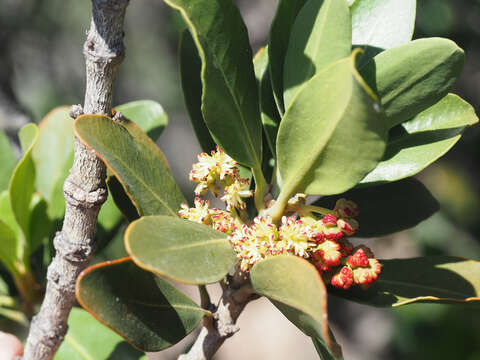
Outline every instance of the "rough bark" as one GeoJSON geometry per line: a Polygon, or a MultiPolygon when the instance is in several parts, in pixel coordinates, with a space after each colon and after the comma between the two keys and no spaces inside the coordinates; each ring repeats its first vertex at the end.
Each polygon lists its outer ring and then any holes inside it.
{"type": "Polygon", "coordinates": [[[245,273],[238,273],[233,277],[228,278],[227,282],[222,284],[223,292],[219,302],[217,306],[201,304],[213,313],[213,318],[205,318],[202,328],[194,344],[187,354],[183,354],[179,356],[178,360],[210,360],[227,338],[228,339],[239,330],[236,321],[247,304],[258,297],[250,286],[249,281],[245,273]]]}
{"type": "MultiPolygon", "coordinates": [[[[75,301],[75,284],[79,273],[85,269],[92,257],[95,246],[95,237],[97,217],[99,210],[107,195],[105,181],[106,170],[104,164],[96,157],[94,152],[86,147],[76,138],[74,164],[64,185],[64,194],[66,202],[66,210],[62,231],[57,233],[54,242],[56,254],[48,269],[46,294],[39,313],[33,318],[25,349],[24,360],[52,359],[67,331],[67,321],[69,313],[75,301]]],[[[125,11],[129,0],[92,0],[92,17],[91,24],[83,50],[86,61],[86,88],[83,112],[87,114],[104,114],[108,116],[111,112],[113,83],[118,66],[124,57],[123,30],[125,11]]],[[[78,107],[72,110],[72,116],[78,116],[78,107]]]]}

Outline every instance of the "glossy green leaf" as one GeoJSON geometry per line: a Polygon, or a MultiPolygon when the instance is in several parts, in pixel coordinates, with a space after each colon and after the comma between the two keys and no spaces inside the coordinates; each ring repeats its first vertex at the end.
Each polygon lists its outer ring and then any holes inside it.
{"type": "Polygon", "coordinates": [[[340,195],[334,196],[323,197],[314,203],[314,205],[333,209],[336,201],[340,198],[344,198],[354,201],[359,207],[360,211],[359,215],[356,219],[361,224],[354,237],[372,237],[385,235],[404,230],[415,226],[428,218],[439,210],[439,204],[425,186],[419,181],[413,178],[408,178],[401,181],[372,187],[354,189],[340,195]]]}
{"type": "Polygon", "coordinates": [[[93,148],[120,181],[135,205],[140,215],[165,214],[175,216],[180,204],[185,201],[183,196],[165,164],[165,158],[156,144],[133,123],[129,122],[128,127],[113,121],[107,117],[98,115],[83,115],[76,120],[74,126],[77,135],[84,143],[93,148]]]}
{"type": "Polygon", "coordinates": [[[10,272],[15,272],[16,267],[15,263],[21,254],[21,245],[15,233],[5,222],[0,220],[0,260],[10,272]]]}
{"type": "MultiPolygon", "coordinates": [[[[258,83],[261,118],[265,136],[271,153],[275,159],[276,156],[276,140],[278,129],[281,119],[275,103],[270,77],[269,67],[268,48],[263,48],[259,50],[254,59],[254,66],[256,78],[258,83]]],[[[267,149],[264,148],[264,152],[267,153],[267,149]]]]}
{"type": "Polygon", "coordinates": [[[345,0],[309,0],[297,15],[290,37],[285,59],[283,84],[284,88],[284,102],[286,110],[302,86],[313,76],[332,63],[350,55],[352,44],[352,28],[349,7],[345,0]]]}
{"type": "Polygon", "coordinates": [[[380,97],[382,105],[387,116],[388,127],[390,128],[407,120],[436,103],[445,96],[452,87],[460,74],[464,63],[464,52],[452,41],[440,38],[429,38],[416,40],[408,44],[387,50],[376,56],[361,69],[361,73],[365,80],[380,97]]]}
{"type": "Polygon", "coordinates": [[[209,153],[215,149],[215,143],[204,121],[201,109],[202,103],[202,90],[201,71],[202,63],[200,58],[194,41],[189,31],[184,31],[181,36],[179,47],[179,61],[180,73],[185,104],[194,130],[201,147],[203,151],[209,153]]]}
{"type": "Polygon", "coordinates": [[[252,61],[252,53],[249,43],[247,30],[238,9],[232,0],[164,0],[167,4],[181,13],[188,26],[197,47],[202,63],[202,111],[204,120],[216,143],[233,158],[243,164],[257,169],[261,168],[262,150],[262,134],[257,91],[252,61]]]}
{"type": "Polygon", "coordinates": [[[135,349],[123,340],[123,338],[100,323],[86,311],[78,308],[73,308],[68,319],[68,331],[63,342],[53,360],[91,360],[98,359],[147,360],[146,355],[135,349]]]}
{"type": "Polygon", "coordinates": [[[9,140],[5,133],[0,129],[0,192],[7,189],[9,184],[10,178],[14,170],[15,166],[17,162],[17,159],[9,140]]]}
{"type": "Polygon", "coordinates": [[[268,46],[268,50],[270,62],[270,73],[274,97],[281,115],[283,115],[285,108],[283,101],[284,88],[283,83],[285,58],[292,29],[298,13],[308,0],[280,0],[277,9],[275,16],[272,22],[269,34],[268,46]]]}
{"type": "Polygon", "coordinates": [[[278,164],[281,177],[281,191],[279,202],[285,201],[296,192],[302,192],[313,195],[324,195],[341,193],[356,185],[369,171],[374,168],[383,155],[386,139],[386,130],[384,124],[384,115],[375,101],[375,97],[359,76],[354,67],[354,54],[351,57],[338,61],[312,78],[301,90],[286,113],[281,123],[277,140],[277,148],[278,164]]]}
{"type": "Polygon", "coordinates": [[[236,255],[227,239],[226,235],[207,226],[187,220],[162,216],[150,216],[141,218],[128,226],[125,237],[125,247],[137,265],[145,269],[177,281],[193,284],[203,284],[216,282],[222,279],[229,271],[235,262],[236,255]]]}
{"type": "MultiPolygon", "coordinates": [[[[24,156],[17,165],[15,169],[9,185],[9,195],[11,207],[16,221],[20,227],[23,239],[22,242],[29,238],[30,232],[29,226],[30,212],[30,206],[35,184],[35,165],[33,161],[31,153],[38,136],[38,129],[35,124],[31,123],[24,126],[19,133],[19,138],[23,148],[26,149],[24,156]]],[[[28,254],[28,244],[24,243],[26,254],[28,254]]]]}
{"type": "Polygon", "coordinates": [[[35,188],[48,203],[48,214],[53,219],[57,219],[62,218],[65,211],[65,201],[63,195],[63,185],[73,164],[74,144],[73,119],[69,115],[69,108],[65,106],[56,108],[46,115],[40,122],[38,140],[32,150],[32,156],[36,169],[35,188]]]}
{"type": "Polygon", "coordinates": [[[166,281],[138,267],[128,258],[106,262],[90,267],[81,274],[77,282],[76,291],[77,299],[83,307],[103,323],[115,331],[137,348],[146,351],[158,351],[175,344],[195,329],[204,315],[208,313],[166,281]]]}
{"type": "Polygon", "coordinates": [[[382,271],[375,283],[367,290],[355,287],[346,291],[332,290],[332,293],[350,300],[374,306],[387,307],[394,307],[419,302],[461,304],[470,303],[480,303],[480,262],[451,256],[433,256],[428,257],[405,259],[381,260],[382,271]]]}
{"type": "Polygon", "coordinates": [[[383,159],[372,172],[371,172],[362,180],[362,184],[369,185],[387,181],[394,181],[414,175],[421,171],[449,151],[460,138],[467,126],[477,123],[478,119],[472,106],[455,95],[449,94],[436,104],[416,116],[411,120],[402,124],[393,130],[383,159]]]}
{"type": "MultiPolygon", "coordinates": [[[[155,142],[157,140],[168,123],[168,118],[162,106],[158,103],[152,100],[139,100],[120,105],[115,107],[115,110],[120,112],[128,119],[132,121],[155,142]]],[[[127,127],[131,123],[126,123],[127,127]]]]}
{"type": "Polygon", "coordinates": [[[387,49],[406,44],[410,41],[413,35],[416,13],[416,0],[356,0],[351,7],[352,29],[352,42],[356,45],[367,45],[382,49],[387,49]]]}
{"type": "Polygon", "coordinates": [[[334,349],[328,332],[327,309],[327,297],[324,283],[314,266],[305,260],[295,256],[274,256],[256,263],[251,270],[250,277],[252,286],[256,293],[268,297],[274,304],[286,317],[306,334],[320,339],[335,351],[339,349],[334,349]]]}

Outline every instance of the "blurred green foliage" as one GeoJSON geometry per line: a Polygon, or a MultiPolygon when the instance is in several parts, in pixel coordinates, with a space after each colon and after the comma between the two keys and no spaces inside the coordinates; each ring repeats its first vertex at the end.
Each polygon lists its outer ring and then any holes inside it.
{"type": "MultiPolygon", "coordinates": [[[[0,94],[31,116],[37,122],[51,109],[61,104],[79,103],[83,99],[84,83],[84,63],[82,51],[84,35],[89,23],[90,1],[32,0],[2,0],[0,15],[0,94]]],[[[441,203],[442,209],[440,213],[409,232],[421,254],[448,254],[480,258],[480,172],[480,126],[472,128],[444,158],[421,174],[422,180],[441,203]]],[[[129,6],[125,27],[127,54],[116,83],[114,104],[145,98],[160,101],[169,114],[184,111],[176,62],[177,34],[182,25],[160,1],[132,1],[129,6]]],[[[478,309],[438,305],[425,305],[419,304],[392,311],[396,324],[391,352],[393,359],[457,359],[480,360],[480,313],[478,309]]],[[[479,114],[480,110],[480,0],[418,0],[418,13],[415,38],[441,36],[455,40],[467,53],[465,69],[454,91],[472,104],[479,114]]],[[[0,328],[16,332],[11,323],[1,318],[0,328]]],[[[114,245],[121,242],[115,240],[109,250],[116,253],[124,253],[114,245]]],[[[241,5],[254,3],[244,0],[237,0],[241,5]]]]}

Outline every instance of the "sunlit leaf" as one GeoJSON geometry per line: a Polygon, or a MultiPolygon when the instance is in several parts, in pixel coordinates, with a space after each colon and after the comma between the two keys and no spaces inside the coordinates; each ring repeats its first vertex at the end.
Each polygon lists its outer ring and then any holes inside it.
{"type": "Polygon", "coordinates": [[[256,293],[268,297],[284,315],[307,335],[317,338],[328,346],[335,356],[340,357],[339,350],[331,340],[328,332],[327,309],[327,300],[325,286],[318,272],[314,266],[305,260],[295,256],[274,256],[256,263],[252,268],[250,276],[252,286],[256,293]]]}
{"type": "Polygon", "coordinates": [[[313,76],[332,63],[350,55],[352,44],[352,30],[350,12],[347,3],[343,0],[309,0],[298,14],[291,32],[283,70],[284,104],[287,111],[290,104],[302,86],[313,76]]]}
{"type": "Polygon", "coordinates": [[[470,125],[477,123],[478,119],[472,106],[457,96],[450,94],[437,103],[419,114],[409,121],[404,123],[392,130],[384,157],[377,167],[362,180],[362,184],[369,185],[384,182],[395,181],[416,174],[448,152],[460,138],[464,130],[470,125]]]}
{"type": "Polygon", "coordinates": [[[285,201],[296,192],[302,192],[313,195],[324,195],[341,193],[356,185],[370,171],[375,167],[382,156],[385,148],[386,134],[384,115],[375,100],[374,96],[355,70],[354,63],[354,54],[351,57],[338,61],[315,76],[303,87],[286,113],[280,125],[277,141],[278,165],[281,177],[280,203],[285,201]]]}
{"type": "Polygon", "coordinates": [[[186,220],[162,216],[148,216],[134,222],[128,227],[125,237],[125,247],[136,263],[142,268],[178,281],[194,284],[212,283],[220,280],[229,272],[235,261],[236,256],[224,233],[215,230],[205,225],[186,220]]]}
{"type": "Polygon", "coordinates": [[[387,117],[387,122],[389,128],[408,120],[436,103],[446,95],[453,86],[461,72],[464,62],[464,52],[453,41],[440,38],[427,38],[418,40],[385,51],[376,56],[363,67],[360,72],[368,84],[379,96],[387,117]]]}
{"type": "Polygon", "coordinates": [[[180,204],[185,201],[182,194],[165,164],[165,158],[156,144],[133,123],[129,123],[125,126],[101,115],[83,115],[75,121],[75,130],[80,139],[89,146],[93,148],[120,181],[135,205],[140,215],[167,214],[175,217],[180,204]]]}

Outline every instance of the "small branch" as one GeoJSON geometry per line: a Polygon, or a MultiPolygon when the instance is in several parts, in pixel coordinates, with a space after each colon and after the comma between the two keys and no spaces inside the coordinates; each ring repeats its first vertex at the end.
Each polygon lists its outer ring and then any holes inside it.
{"type": "Polygon", "coordinates": [[[208,292],[205,285],[199,285],[199,287],[201,307],[204,309],[211,311],[212,309],[212,305],[209,293],[208,292]]]}
{"type": "Polygon", "coordinates": [[[239,330],[236,322],[239,316],[247,304],[258,297],[253,291],[248,282],[248,278],[245,273],[241,273],[237,272],[233,277],[229,277],[227,281],[222,284],[223,289],[223,293],[219,303],[213,313],[213,319],[207,319],[203,322],[203,326],[194,344],[188,353],[179,356],[178,360],[210,360],[227,338],[228,339],[239,330]]]}
{"type": "MultiPolygon", "coordinates": [[[[58,232],[54,240],[56,255],[49,266],[47,276],[48,281],[45,297],[39,313],[33,319],[25,349],[24,360],[45,360],[53,358],[67,331],[67,319],[75,300],[75,283],[79,273],[87,267],[95,248],[95,235],[98,212],[107,195],[105,183],[106,170],[104,165],[95,155],[94,151],[87,148],[76,138],[74,164],[64,185],[64,194],[66,201],[66,210],[62,231],[58,232]]],[[[125,13],[129,0],[92,0],[92,17],[91,24],[84,47],[86,63],[86,90],[83,111],[87,113],[111,115],[113,82],[119,65],[124,57],[123,32],[123,25],[125,13]]],[[[71,112],[75,116],[81,113],[77,105],[71,112]]]]}
{"type": "Polygon", "coordinates": [[[255,187],[256,187],[254,195],[254,200],[256,208],[259,213],[262,212],[265,207],[264,198],[265,195],[267,190],[267,184],[265,179],[263,175],[262,169],[259,167],[257,168],[252,168],[252,170],[255,182],[255,187]]]}

